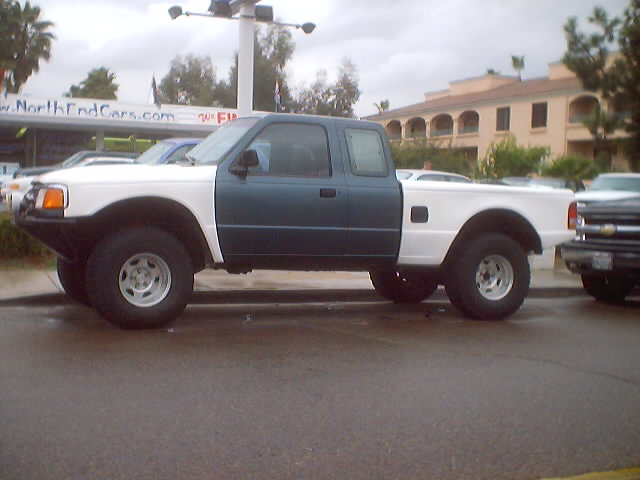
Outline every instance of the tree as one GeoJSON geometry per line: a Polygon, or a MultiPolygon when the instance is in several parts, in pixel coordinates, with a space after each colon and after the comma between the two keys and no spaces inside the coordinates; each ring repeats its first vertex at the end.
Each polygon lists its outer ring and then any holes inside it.
{"type": "Polygon", "coordinates": [[[8,74],[6,80],[7,91],[11,93],[17,93],[32,74],[39,71],[40,60],[49,60],[51,53],[51,43],[55,36],[47,30],[54,26],[53,22],[39,20],[41,12],[39,7],[32,7],[28,0],[22,8],[19,2],[12,0],[1,0],[0,5],[0,70],[6,70],[8,74]]]}
{"type": "Polygon", "coordinates": [[[569,155],[556,158],[552,163],[543,165],[540,172],[543,176],[547,176],[572,179],[578,180],[591,179],[601,172],[601,169],[596,166],[590,159],[580,155],[569,155]]]}
{"type": "Polygon", "coordinates": [[[588,129],[594,140],[594,150],[596,153],[596,162],[601,169],[611,169],[611,151],[609,143],[608,136],[625,125],[618,115],[606,112],[601,107],[598,102],[587,118],[583,121],[583,125],[588,129]]]}
{"type": "Polygon", "coordinates": [[[525,57],[523,56],[516,56],[512,55],[511,57],[512,61],[512,66],[514,70],[518,73],[518,77],[520,81],[522,80],[521,71],[524,70],[525,66],[525,57]]]}
{"type": "Polygon", "coordinates": [[[316,80],[309,88],[305,88],[300,91],[293,107],[297,113],[301,113],[352,118],[354,117],[353,105],[357,102],[360,96],[359,81],[355,67],[349,59],[345,58],[339,67],[338,78],[335,84],[331,85],[327,83],[327,72],[323,70],[318,71],[316,80]]]}
{"type": "Polygon", "coordinates": [[[404,143],[397,142],[391,143],[391,151],[394,164],[396,168],[422,169],[424,165],[425,161],[429,161],[433,169],[467,175],[471,175],[471,168],[467,159],[464,154],[460,149],[450,148],[439,148],[427,139],[422,139],[417,141],[404,143]]]}
{"type": "MultiPolygon", "coordinates": [[[[254,92],[253,105],[255,110],[268,111],[275,111],[275,88],[277,80],[279,90],[281,107],[287,110],[291,103],[291,94],[288,86],[286,72],[286,64],[291,58],[295,49],[291,33],[286,27],[270,23],[265,30],[259,29],[256,36],[254,46],[254,92]]],[[[238,58],[237,53],[229,74],[229,82],[226,86],[226,90],[219,92],[219,96],[225,96],[227,103],[230,99],[232,104],[224,103],[227,107],[236,107],[238,68],[238,58]]]]}
{"type": "Polygon", "coordinates": [[[529,147],[518,146],[514,136],[510,135],[498,143],[492,142],[485,156],[479,164],[475,176],[478,178],[490,178],[494,179],[509,176],[525,176],[531,173],[537,172],[544,160],[550,153],[550,148],[541,146],[529,147]]]}
{"type": "Polygon", "coordinates": [[[625,9],[622,19],[616,17],[610,18],[607,12],[601,7],[596,7],[588,20],[595,30],[588,35],[578,30],[578,23],[576,17],[570,17],[564,27],[567,43],[567,50],[563,58],[564,64],[580,79],[584,89],[597,92],[606,100],[613,100],[625,106],[630,113],[629,119],[624,128],[631,136],[627,148],[632,169],[636,170],[640,169],[640,47],[640,0],[631,0],[629,7],[625,9]],[[616,42],[620,52],[616,56],[611,55],[611,50],[616,48],[616,42]]]}
{"type": "Polygon", "coordinates": [[[374,105],[378,111],[379,114],[389,110],[390,106],[390,103],[388,99],[384,99],[386,100],[383,100],[378,103],[374,103],[374,105]]]}
{"type": "Polygon", "coordinates": [[[113,73],[110,73],[108,69],[104,67],[100,67],[92,70],[88,73],[87,78],[78,85],[72,85],[69,90],[65,95],[66,97],[83,98],[108,99],[116,100],[119,85],[114,82],[117,76],[113,73]]]}
{"type": "Polygon", "coordinates": [[[161,80],[159,87],[160,100],[164,103],[180,104],[198,106],[214,106],[216,99],[216,75],[209,57],[199,57],[189,54],[184,58],[179,55],[172,60],[170,69],[166,76],[161,80]]]}

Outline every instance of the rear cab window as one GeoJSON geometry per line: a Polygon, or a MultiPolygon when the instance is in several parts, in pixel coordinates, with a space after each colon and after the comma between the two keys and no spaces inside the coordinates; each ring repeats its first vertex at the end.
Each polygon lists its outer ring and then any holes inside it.
{"type": "Polygon", "coordinates": [[[374,177],[385,177],[389,174],[382,141],[378,131],[370,129],[346,128],[345,133],[352,173],[357,176],[374,177]]]}

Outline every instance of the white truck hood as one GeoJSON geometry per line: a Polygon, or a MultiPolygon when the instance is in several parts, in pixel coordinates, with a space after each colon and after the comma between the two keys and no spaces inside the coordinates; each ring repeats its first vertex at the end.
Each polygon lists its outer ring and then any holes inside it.
{"type": "Polygon", "coordinates": [[[101,185],[110,184],[143,184],[171,182],[190,182],[213,181],[217,167],[213,166],[152,165],[130,164],[110,165],[75,168],[61,169],[46,173],[38,177],[38,181],[44,183],[58,183],[66,185],[91,184],[101,185]]]}

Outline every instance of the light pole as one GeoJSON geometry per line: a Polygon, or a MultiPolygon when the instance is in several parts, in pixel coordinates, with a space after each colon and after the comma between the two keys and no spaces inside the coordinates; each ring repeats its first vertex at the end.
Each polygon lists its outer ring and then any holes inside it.
{"type": "Polygon", "coordinates": [[[255,21],[301,29],[305,34],[310,34],[315,28],[315,24],[309,22],[302,24],[282,23],[273,21],[273,10],[271,6],[255,5],[261,0],[212,0],[209,9],[209,13],[184,12],[180,6],[172,6],[168,11],[171,18],[175,19],[181,16],[203,16],[213,18],[223,18],[239,21],[238,79],[237,92],[237,108],[239,117],[251,114],[253,110],[254,47],[255,31],[255,21]]]}

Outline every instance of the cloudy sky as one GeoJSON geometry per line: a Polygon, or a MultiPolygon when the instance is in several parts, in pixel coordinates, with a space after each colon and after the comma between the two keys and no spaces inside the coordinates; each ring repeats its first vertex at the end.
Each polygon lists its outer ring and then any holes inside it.
{"type": "MultiPolygon", "coordinates": [[[[296,49],[287,71],[290,88],[309,86],[319,69],[327,70],[329,82],[333,81],[342,59],[348,57],[357,68],[362,96],[355,109],[359,116],[376,113],[373,103],[388,99],[393,109],[421,102],[425,92],[446,89],[450,81],[482,75],[489,68],[512,75],[511,55],[525,56],[524,79],[546,76],[548,63],[559,61],[566,47],[562,26],[570,16],[577,16],[584,30],[594,6],[601,5],[611,14],[621,15],[629,0],[263,0],[261,4],[273,6],[275,18],[288,23],[315,22],[318,28],[309,36],[298,30],[292,31],[296,49]]],[[[91,69],[105,66],[117,75],[119,101],[135,104],[150,103],[150,82],[154,73],[158,82],[167,73],[171,60],[178,55],[192,54],[211,57],[218,78],[227,78],[231,61],[238,45],[238,23],[233,21],[184,16],[172,21],[166,10],[175,3],[149,0],[94,0],[83,2],[64,0],[32,0],[32,4],[42,7],[42,18],[55,23],[52,58],[23,87],[22,93],[39,97],[58,97],[83,80],[91,69]]],[[[180,4],[185,11],[206,12],[209,0],[189,0],[180,4]]]]}

